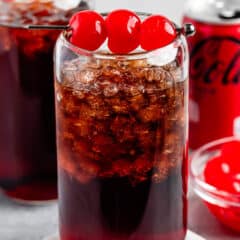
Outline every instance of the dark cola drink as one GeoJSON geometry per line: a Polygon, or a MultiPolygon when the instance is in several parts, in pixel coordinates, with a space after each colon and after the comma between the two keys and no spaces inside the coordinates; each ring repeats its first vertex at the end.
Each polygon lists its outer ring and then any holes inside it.
{"type": "Polygon", "coordinates": [[[12,198],[27,201],[43,201],[57,198],[56,183],[56,156],[55,133],[54,98],[53,75],[53,51],[56,40],[60,32],[56,30],[25,30],[20,28],[25,24],[44,25],[66,25],[73,11],[83,9],[88,7],[84,1],[73,9],[68,10],[57,8],[52,1],[8,1],[0,3],[0,24],[5,26],[0,28],[0,71],[1,75],[0,90],[0,110],[2,113],[0,119],[0,185],[6,194],[12,198]]]}
{"type": "Polygon", "coordinates": [[[225,1],[214,1],[206,0],[199,2],[198,7],[195,7],[196,0],[188,1],[184,22],[189,22],[195,25],[197,33],[194,37],[188,39],[191,57],[190,68],[190,135],[189,144],[190,148],[195,149],[208,142],[225,137],[240,134],[240,110],[239,106],[240,76],[240,25],[239,0],[225,1]]]}
{"type": "MultiPolygon", "coordinates": [[[[176,49],[171,46],[165,51],[176,51],[173,59],[160,66],[156,65],[148,55],[133,60],[129,58],[114,59],[106,55],[89,57],[80,52],[76,55],[62,35],[57,44],[56,59],[56,109],[59,174],[59,192],[60,226],[61,240],[129,240],[183,240],[186,234],[187,214],[186,182],[187,178],[187,103],[187,78],[184,79],[181,47],[176,49]]],[[[155,58],[158,53],[153,53],[155,58]]]]}

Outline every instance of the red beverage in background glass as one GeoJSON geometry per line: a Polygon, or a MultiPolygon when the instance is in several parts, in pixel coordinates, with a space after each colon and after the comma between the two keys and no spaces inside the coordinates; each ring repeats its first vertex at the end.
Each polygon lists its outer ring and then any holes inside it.
{"type": "Polygon", "coordinates": [[[188,39],[191,59],[190,64],[190,125],[189,148],[195,149],[208,142],[225,137],[240,134],[240,108],[239,104],[240,98],[239,91],[240,93],[240,23],[239,0],[212,1],[208,0],[198,1],[192,0],[188,2],[184,22],[189,22],[194,24],[197,32],[193,37],[188,39]]]}
{"type": "Polygon", "coordinates": [[[14,1],[0,2],[0,24],[6,25],[0,28],[0,72],[1,76],[0,87],[0,109],[1,113],[0,122],[0,185],[6,194],[11,197],[16,199],[28,201],[43,201],[57,198],[56,183],[56,157],[55,134],[54,99],[53,76],[53,51],[56,39],[59,35],[60,31],[56,30],[27,30],[19,28],[24,24],[45,25],[67,25],[69,18],[75,11],[88,8],[88,5],[83,1],[78,5],[75,4],[73,9],[66,6],[68,10],[59,8],[50,1],[22,1],[21,3],[14,1]]]}
{"type": "Polygon", "coordinates": [[[88,53],[71,45],[62,34],[57,43],[55,61],[56,78],[55,85],[57,133],[57,144],[59,167],[59,192],[60,240],[115,240],[181,240],[185,238],[187,223],[187,200],[186,196],[187,186],[187,105],[188,93],[187,89],[188,81],[186,48],[184,39],[180,37],[168,46],[150,53],[134,54],[125,55],[118,58],[114,55],[101,53],[97,54],[88,53]]]}

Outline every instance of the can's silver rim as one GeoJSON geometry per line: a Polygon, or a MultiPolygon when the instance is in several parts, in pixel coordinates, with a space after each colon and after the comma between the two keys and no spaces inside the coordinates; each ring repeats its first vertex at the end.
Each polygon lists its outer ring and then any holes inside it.
{"type": "Polygon", "coordinates": [[[240,25],[240,0],[217,0],[213,1],[209,0],[200,0],[202,1],[189,0],[187,3],[185,10],[185,16],[201,22],[206,22],[218,25],[240,25]]]}

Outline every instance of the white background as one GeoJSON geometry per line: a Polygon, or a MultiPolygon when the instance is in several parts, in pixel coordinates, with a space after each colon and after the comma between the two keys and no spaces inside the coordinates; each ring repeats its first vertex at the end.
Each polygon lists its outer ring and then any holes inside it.
{"type": "Polygon", "coordinates": [[[153,13],[157,13],[162,14],[170,18],[176,22],[176,23],[180,23],[183,12],[184,4],[186,0],[95,0],[96,2],[96,10],[101,11],[109,11],[113,9],[120,8],[126,8],[131,9],[137,11],[141,11],[153,13]]]}

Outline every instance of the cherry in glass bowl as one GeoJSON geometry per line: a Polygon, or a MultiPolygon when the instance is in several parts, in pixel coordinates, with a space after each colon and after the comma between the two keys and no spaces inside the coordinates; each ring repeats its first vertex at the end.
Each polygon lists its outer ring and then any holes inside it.
{"type": "Polygon", "coordinates": [[[212,214],[222,223],[229,228],[240,233],[240,137],[228,137],[206,144],[194,152],[191,159],[191,175],[194,192],[202,199],[209,209],[212,214]]]}

